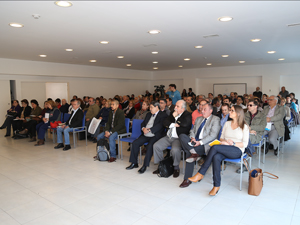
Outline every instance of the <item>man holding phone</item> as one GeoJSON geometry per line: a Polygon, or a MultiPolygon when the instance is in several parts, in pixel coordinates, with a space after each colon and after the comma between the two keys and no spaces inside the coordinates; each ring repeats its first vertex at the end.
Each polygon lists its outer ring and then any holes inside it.
{"type": "Polygon", "coordinates": [[[183,148],[186,153],[186,169],[185,171],[184,180],[180,186],[181,188],[188,187],[191,183],[188,178],[193,175],[194,166],[194,162],[199,160],[202,155],[207,155],[210,148],[209,143],[218,138],[218,135],[221,128],[220,121],[219,117],[212,115],[213,109],[212,105],[206,103],[202,108],[202,116],[197,118],[194,126],[191,130],[189,136],[185,134],[180,134],[179,137],[181,144],[183,148]]]}

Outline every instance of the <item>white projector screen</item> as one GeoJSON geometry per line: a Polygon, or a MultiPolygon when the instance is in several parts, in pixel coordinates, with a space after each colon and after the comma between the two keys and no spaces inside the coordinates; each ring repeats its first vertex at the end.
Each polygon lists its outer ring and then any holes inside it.
{"type": "Polygon", "coordinates": [[[213,87],[213,92],[214,96],[218,96],[216,95],[220,94],[229,96],[230,94],[230,92],[237,92],[239,96],[240,95],[245,95],[243,94],[247,93],[247,84],[245,83],[221,83],[219,84],[214,84],[213,87]]]}

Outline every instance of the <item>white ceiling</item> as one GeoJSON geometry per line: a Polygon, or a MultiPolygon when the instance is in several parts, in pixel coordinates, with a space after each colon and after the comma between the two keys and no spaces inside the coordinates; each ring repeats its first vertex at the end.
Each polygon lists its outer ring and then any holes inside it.
{"type": "Polygon", "coordinates": [[[264,1],[260,2],[244,1],[239,2],[213,1],[89,1],[73,1],[73,6],[68,8],[57,7],[53,1],[0,1],[0,58],[5,58],[52,62],[121,68],[126,68],[127,63],[133,64],[129,69],[152,70],[155,65],[161,70],[182,69],[177,67],[182,64],[184,69],[208,67],[206,63],[212,63],[212,67],[300,62],[300,26],[288,27],[287,24],[300,23],[300,2],[294,1],[264,1]],[[234,18],[231,22],[219,22],[218,18],[222,16],[230,16],[234,18]],[[11,21],[24,24],[24,28],[13,28],[8,25],[11,21]],[[159,35],[151,35],[146,32],[152,29],[162,30],[159,35]],[[219,34],[219,37],[203,38],[203,35],[219,34]],[[261,38],[262,42],[254,43],[249,41],[254,38],[261,38]],[[106,46],[98,43],[102,40],[107,40],[111,42],[106,46]],[[32,14],[40,14],[40,19],[33,19],[32,14]],[[203,49],[195,49],[194,45],[203,45],[203,49]],[[65,48],[73,48],[74,52],[65,52],[65,48]],[[98,63],[89,63],[90,59],[96,59],[98,63]],[[276,50],[275,54],[266,54],[271,50],[276,50]],[[151,51],[158,51],[159,55],[152,55],[151,51]],[[47,58],[40,58],[39,54],[46,54],[47,58]],[[221,58],[222,54],[228,54],[229,58],[221,58]],[[124,55],[125,59],[118,59],[117,55],[124,55]],[[240,59],[247,62],[244,64],[239,64],[240,59]],[[278,58],[285,58],[285,61],[278,61],[278,58]],[[192,59],[189,61],[183,61],[187,57],[192,59]],[[159,61],[153,65],[152,61],[159,61]]]}

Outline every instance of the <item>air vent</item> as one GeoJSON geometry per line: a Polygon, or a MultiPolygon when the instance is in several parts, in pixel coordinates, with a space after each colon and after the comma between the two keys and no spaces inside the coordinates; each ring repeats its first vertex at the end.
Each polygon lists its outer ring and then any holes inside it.
{"type": "Polygon", "coordinates": [[[202,37],[205,38],[210,38],[215,37],[219,37],[219,35],[218,34],[214,34],[212,35],[206,35],[202,37]]]}
{"type": "Polygon", "coordinates": [[[300,23],[296,23],[294,24],[290,24],[286,25],[289,27],[298,26],[300,25],[300,23]]]}
{"type": "Polygon", "coordinates": [[[150,44],[146,45],[142,45],[145,47],[156,47],[158,45],[154,44],[150,44]]]}

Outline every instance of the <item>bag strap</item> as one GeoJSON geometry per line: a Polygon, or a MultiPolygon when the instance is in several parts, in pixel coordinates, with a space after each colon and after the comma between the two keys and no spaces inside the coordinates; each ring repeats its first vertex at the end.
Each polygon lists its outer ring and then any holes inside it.
{"type": "MultiPolygon", "coordinates": [[[[247,160],[244,158],[243,161],[246,168],[249,173],[250,173],[249,169],[248,168],[249,164],[247,160]]],[[[241,172],[242,172],[242,171],[241,170],[241,172]]]]}
{"type": "Polygon", "coordinates": [[[272,179],[279,179],[279,177],[275,175],[268,172],[263,172],[263,174],[265,174],[265,173],[270,175],[274,177],[267,176],[265,175],[263,176],[265,176],[272,179]]]}

